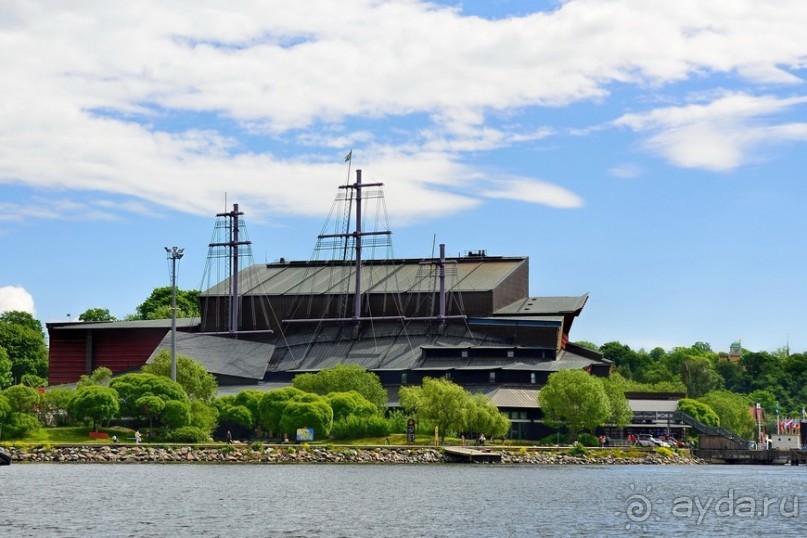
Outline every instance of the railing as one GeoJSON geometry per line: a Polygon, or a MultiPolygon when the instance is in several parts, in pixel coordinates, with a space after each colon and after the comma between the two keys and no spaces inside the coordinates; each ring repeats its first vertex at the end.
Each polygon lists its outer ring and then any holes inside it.
{"type": "Polygon", "coordinates": [[[737,434],[719,426],[711,426],[704,424],[685,412],[679,411],[674,411],[677,420],[686,424],[703,434],[722,437],[733,441],[745,447],[750,447],[753,443],[749,440],[737,434]]]}

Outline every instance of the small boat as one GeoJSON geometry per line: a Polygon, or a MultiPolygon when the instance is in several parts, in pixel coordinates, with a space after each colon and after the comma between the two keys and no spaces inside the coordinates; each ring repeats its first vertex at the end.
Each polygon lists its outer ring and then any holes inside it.
{"type": "Polygon", "coordinates": [[[11,464],[12,459],[11,455],[7,452],[1,447],[0,448],[0,466],[9,465],[11,464]]]}

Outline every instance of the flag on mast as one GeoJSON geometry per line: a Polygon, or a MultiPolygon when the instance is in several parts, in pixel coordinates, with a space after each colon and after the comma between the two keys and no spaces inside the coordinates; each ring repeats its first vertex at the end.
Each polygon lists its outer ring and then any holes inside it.
{"type": "Polygon", "coordinates": [[[345,162],[350,162],[352,158],[352,148],[349,153],[345,156],[344,161],[345,162]]]}

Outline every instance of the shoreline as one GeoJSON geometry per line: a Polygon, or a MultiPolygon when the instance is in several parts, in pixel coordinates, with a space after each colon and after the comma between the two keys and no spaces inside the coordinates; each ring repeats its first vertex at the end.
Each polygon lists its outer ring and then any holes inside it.
{"type": "MultiPolygon", "coordinates": [[[[373,446],[355,447],[348,445],[334,447],[291,445],[263,445],[257,450],[251,445],[244,444],[224,445],[128,445],[12,446],[5,447],[13,459],[13,463],[132,464],[156,463],[161,464],[215,463],[234,464],[439,464],[456,463],[455,459],[445,453],[441,447],[405,446],[373,446]]],[[[592,449],[585,455],[572,455],[569,448],[535,449],[500,447],[487,447],[490,451],[502,454],[501,461],[484,465],[541,465],[698,465],[708,463],[687,453],[660,454],[653,451],[644,451],[640,453],[614,450],[604,451],[592,449]]]]}

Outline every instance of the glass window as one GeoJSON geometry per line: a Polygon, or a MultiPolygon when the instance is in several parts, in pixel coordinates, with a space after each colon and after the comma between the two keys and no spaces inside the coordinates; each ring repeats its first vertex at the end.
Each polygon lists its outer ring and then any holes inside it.
{"type": "Polygon", "coordinates": [[[407,373],[405,372],[401,374],[401,384],[406,384],[407,382],[407,373]]]}
{"type": "Polygon", "coordinates": [[[494,383],[496,380],[496,373],[494,372],[489,372],[489,382],[494,383]]]}
{"type": "Polygon", "coordinates": [[[536,384],[537,381],[537,377],[535,372],[531,372],[530,377],[530,383],[532,384],[536,384]]]}

